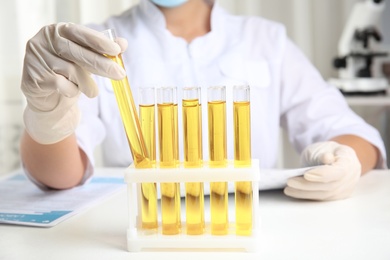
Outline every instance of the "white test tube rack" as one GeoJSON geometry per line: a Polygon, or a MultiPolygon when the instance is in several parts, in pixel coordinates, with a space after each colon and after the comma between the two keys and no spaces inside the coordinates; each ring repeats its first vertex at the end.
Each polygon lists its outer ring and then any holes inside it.
{"type": "Polygon", "coordinates": [[[205,161],[203,168],[184,168],[182,162],[178,168],[168,168],[136,169],[133,164],[125,170],[125,179],[128,189],[128,194],[129,226],[127,232],[127,243],[128,251],[133,252],[138,252],[144,250],[157,250],[166,249],[173,250],[177,249],[184,250],[221,250],[225,249],[252,252],[256,252],[259,246],[260,219],[259,212],[259,187],[260,173],[258,160],[252,159],[252,167],[240,168],[234,168],[234,161],[228,161],[227,167],[223,168],[210,168],[205,161]],[[140,187],[142,183],[179,183],[182,185],[187,182],[201,182],[205,183],[216,182],[236,182],[239,181],[248,181],[252,182],[252,190],[253,194],[252,205],[252,234],[248,236],[235,235],[235,222],[229,222],[229,233],[226,235],[214,235],[210,234],[210,229],[211,221],[205,219],[205,233],[201,235],[186,235],[185,220],[182,220],[181,233],[176,235],[163,235],[161,231],[161,222],[158,229],[142,229],[141,208],[140,201],[141,191],[140,187]]]}

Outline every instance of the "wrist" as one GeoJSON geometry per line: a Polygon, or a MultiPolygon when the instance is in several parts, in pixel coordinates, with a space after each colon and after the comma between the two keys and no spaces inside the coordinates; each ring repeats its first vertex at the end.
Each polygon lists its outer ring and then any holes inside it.
{"type": "Polygon", "coordinates": [[[40,111],[36,111],[27,106],[24,112],[23,118],[26,130],[33,140],[41,144],[53,144],[58,142],[73,134],[79,122],[80,118],[80,113],[76,102],[74,105],[64,111],[63,109],[57,109],[52,111],[44,112],[40,111]]]}

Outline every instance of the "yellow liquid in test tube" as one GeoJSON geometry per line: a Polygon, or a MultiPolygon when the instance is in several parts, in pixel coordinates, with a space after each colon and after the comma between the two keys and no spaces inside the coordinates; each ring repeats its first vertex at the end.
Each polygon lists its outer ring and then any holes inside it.
{"type": "Polygon", "coordinates": [[[178,131],[178,108],[176,102],[174,105],[173,103],[174,128],[173,142],[174,150],[174,156],[176,164],[176,167],[179,166],[180,161],[179,160],[179,148],[178,131]]]}
{"type": "MultiPolygon", "coordinates": [[[[203,156],[202,151],[202,131],[201,110],[201,106],[198,99],[182,99],[183,115],[184,146],[184,167],[189,168],[198,168],[202,167],[202,160],[203,156]]],[[[204,234],[204,190],[203,183],[186,183],[186,218],[187,234],[194,235],[204,234]]]]}
{"type": "MultiPolygon", "coordinates": [[[[134,162],[135,168],[150,168],[151,166],[150,162],[139,121],[131,90],[127,77],[121,80],[111,80],[115,96],[117,101],[127,137],[130,148],[134,162]]],[[[123,61],[121,55],[119,55],[114,57],[109,55],[110,60],[111,59],[117,63],[124,68],[123,61]]]]}
{"type": "Polygon", "coordinates": [[[139,107],[140,121],[141,127],[145,142],[146,148],[148,152],[149,158],[152,166],[154,167],[156,162],[156,144],[155,121],[155,105],[140,105],[139,107]]]}
{"type": "MultiPolygon", "coordinates": [[[[222,168],[227,166],[227,154],[226,119],[226,101],[209,101],[208,104],[209,141],[210,167],[215,168],[222,168]]],[[[214,182],[210,184],[211,195],[210,193],[211,217],[211,233],[214,235],[226,235],[228,232],[228,191],[227,182],[214,182]]]]}
{"type": "MultiPolygon", "coordinates": [[[[235,158],[234,163],[235,167],[251,167],[251,143],[250,120],[250,101],[233,102],[234,134],[234,150],[235,158]]],[[[236,216],[236,235],[252,235],[252,195],[253,197],[252,188],[252,182],[235,182],[235,194],[236,216]]]]}
{"type": "MultiPolygon", "coordinates": [[[[178,153],[177,118],[177,104],[169,103],[165,103],[161,104],[158,104],[158,130],[160,146],[160,168],[176,168],[178,163],[178,153]]],[[[162,234],[169,235],[179,234],[181,229],[181,220],[180,197],[180,183],[161,183],[161,201],[162,223],[162,234]]]]}
{"type": "Polygon", "coordinates": [[[188,168],[197,168],[202,167],[203,160],[202,143],[202,131],[201,106],[198,99],[194,100],[182,100],[183,110],[183,120],[184,142],[184,166],[188,168]]]}
{"type": "MultiPolygon", "coordinates": [[[[154,229],[158,227],[157,208],[158,210],[157,201],[157,188],[155,183],[141,183],[142,197],[141,201],[142,221],[142,228],[149,229],[154,229]]],[[[155,167],[156,155],[156,146],[155,123],[155,105],[154,104],[150,105],[139,105],[140,122],[142,131],[152,167],[155,167]]]]}
{"type": "MultiPolygon", "coordinates": [[[[133,159],[136,168],[150,168],[152,167],[140,124],[127,76],[123,80],[111,80],[112,85],[126,134],[133,159]]],[[[153,211],[157,211],[157,194],[155,184],[151,183],[146,183],[141,185],[142,189],[142,198],[140,198],[142,207],[142,226],[145,228],[157,228],[157,216],[155,221],[150,218],[154,213],[153,211]],[[156,201],[153,203],[149,203],[152,201],[156,201]]],[[[121,55],[115,56],[111,56],[105,55],[125,69],[122,57],[121,55]]],[[[115,32],[112,28],[103,32],[105,36],[112,40],[116,39],[115,32]]]]}

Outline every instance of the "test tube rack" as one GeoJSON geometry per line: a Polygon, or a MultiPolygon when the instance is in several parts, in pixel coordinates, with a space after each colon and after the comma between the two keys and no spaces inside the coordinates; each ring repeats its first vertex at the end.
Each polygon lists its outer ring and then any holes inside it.
{"type": "Polygon", "coordinates": [[[125,180],[127,184],[128,200],[129,226],[127,232],[127,247],[129,252],[138,252],[144,250],[161,250],[166,249],[173,250],[177,249],[182,250],[212,250],[216,251],[225,249],[250,252],[256,252],[259,246],[260,219],[259,212],[259,182],[260,178],[259,169],[259,160],[253,159],[250,167],[244,167],[236,168],[233,161],[228,161],[227,167],[221,168],[210,168],[205,161],[203,168],[184,168],[182,163],[176,168],[165,168],[137,169],[132,165],[127,168],[125,172],[125,180]],[[205,233],[201,235],[187,235],[185,229],[185,220],[182,219],[182,230],[180,234],[176,235],[163,235],[160,228],[153,230],[141,228],[141,206],[138,198],[141,196],[141,183],[179,183],[182,185],[187,182],[203,182],[205,185],[211,182],[229,182],[231,183],[239,181],[248,181],[252,183],[252,189],[253,195],[252,204],[252,234],[249,236],[236,235],[234,230],[235,222],[229,222],[229,233],[226,235],[213,235],[209,233],[210,227],[210,221],[205,219],[205,233]]]}

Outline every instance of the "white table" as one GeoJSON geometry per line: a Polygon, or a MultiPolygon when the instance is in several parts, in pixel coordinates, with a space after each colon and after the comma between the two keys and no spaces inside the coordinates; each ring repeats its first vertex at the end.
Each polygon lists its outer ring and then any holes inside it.
{"type": "Polygon", "coordinates": [[[383,107],[390,106],[390,91],[387,91],[386,94],[382,95],[366,96],[345,96],[345,98],[347,102],[350,106],[365,106],[363,107],[371,106],[375,107],[375,106],[379,107],[383,107]]]}
{"type": "MultiPolygon", "coordinates": [[[[280,191],[260,192],[261,236],[259,243],[260,251],[255,255],[243,252],[151,252],[129,253],[126,248],[127,210],[127,198],[125,189],[98,205],[51,228],[42,228],[7,225],[0,225],[0,259],[146,259],[212,259],[218,257],[222,260],[229,259],[307,259],[376,259],[390,259],[390,171],[374,171],[362,177],[354,196],[346,200],[329,202],[316,202],[296,200],[287,197],[280,191]]],[[[96,174],[121,174],[123,170],[119,169],[100,169],[96,174]]]]}

